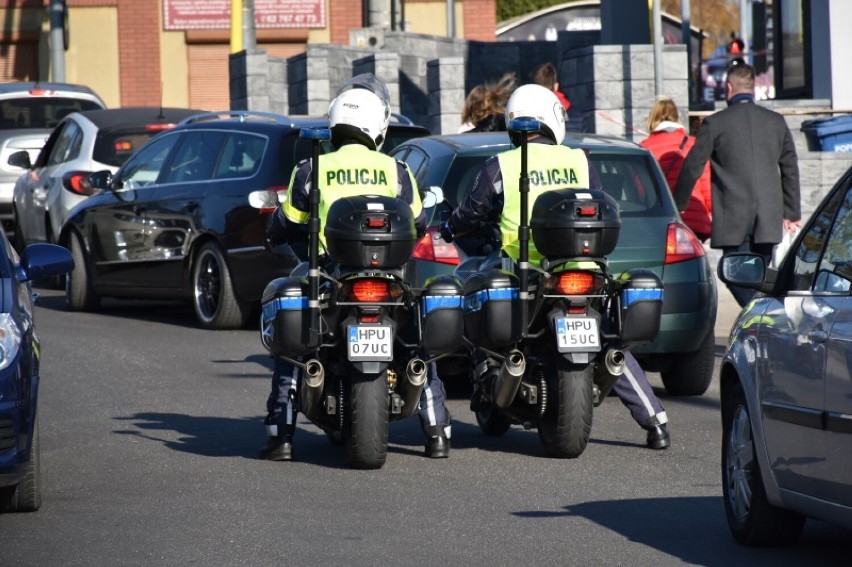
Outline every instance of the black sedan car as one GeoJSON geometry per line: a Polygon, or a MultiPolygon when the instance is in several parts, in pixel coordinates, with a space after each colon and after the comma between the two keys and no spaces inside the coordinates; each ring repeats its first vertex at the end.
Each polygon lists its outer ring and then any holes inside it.
{"type": "MultiPolygon", "coordinates": [[[[620,207],[621,225],[617,246],[608,259],[612,271],[616,274],[631,268],[645,268],[654,271],[665,284],[660,332],[654,342],[636,347],[632,351],[645,369],[660,372],[667,392],[677,395],[701,395],[707,390],[713,377],[715,340],[714,326],[717,308],[716,283],[702,244],[680,219],[664,177],[652,154],[637,144],[618,138],[568,132],[563,144],[585,150],[592,167],[597,169],[605,191],[614,197],[620,207]]],[[[486,159],[512,147],[505,132],[425,137],[401,144],[391,154],[408,163],[422,190],[430,186],[441,187],[445,199],[433,219],[446,218],[471,189],[479,169],[486,159]]],[[[476,245],[460,241],[449,244],[441,239],[436,220],[429,233],[415,247],[413,260],[408,267],[408,275],[417,286],[433,275],[451,273],[466,248],[469,252],[476,245]]],[[[452,358],[439,362],[443,376],[467,371],[466,360],[457,360],[462,365],[454,368],[452,358]]]]}
{"type": "Polygon", "coordinates": [[[39,365],[41,349],[33,318],[33,297],[30,281],[54,276],[71,270],[73,263],[69,251],[55,244],[39,243],[28,246],[20,258],[4,234],[0,234],[0,512],[28,512],[37,510],[41,506],[38,417],[39,365]]]}
{"type": "MultiPolygon", "coordinates": [[[[233,112],[221,114],[205,113],[186,119],[174,129],[157,135],[113,174],[101,171],[91,177],[92,185],[102,190],[71,210],[57,241],[71,250],[77,266],[66,279],[66,300],[70,310],[96,310],[102,297],[149,299],[177,299],[192,302],[200,326],[209,329],[241,328],[258,305],[265,285],[272,279],[286,275],[296,263],[296,256],[274,254],[265,244],[265,230],[272,210],[256,210],[249,204],[248,196],[252,191],[273,189],[283,196],[295,163],[311,154],[310,142],[299,138],[300,128],[326,126],[324,118],[291,118],[269,113],[233,112]]],[[[391,149],[402,140],[428,134],[426,128],[392,121],[383,149],[391,149]]]]}

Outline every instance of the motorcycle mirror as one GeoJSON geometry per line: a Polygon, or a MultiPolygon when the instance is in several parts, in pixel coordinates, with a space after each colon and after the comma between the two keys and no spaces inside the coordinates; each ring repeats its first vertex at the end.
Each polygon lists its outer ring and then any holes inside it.
{"type": "Polygon", "coordinates": [[[431,208],[436,206],[436,205],[444,200],[444,196],[441,187],[434,186],[427,187],[423,196],[422,205],[425,208],[431,208]]]}
{"type": "Polygon", "coordinates": [[[257,190],[259,191],[254,191],[249,194],[248,199],[251,207],[262,210],[269,209],[275,209],[279,204],[279,198],[277,192],[269,190],[257,190]]]}
{"type": "Polygon", "coordinates": [[[327,140],[331,140],[331,129],[324,127],[318,127],[314,128],[304,128],[300,129],[300,138],[305,139],[322,141],[327,140]]]}
{"type": "Polygon", "coordinates": [[[508,127],[510,131],[533,132],[539,131],[541,127],[539,121],[533,118],[523,117],[510,120],[508,127]]]}

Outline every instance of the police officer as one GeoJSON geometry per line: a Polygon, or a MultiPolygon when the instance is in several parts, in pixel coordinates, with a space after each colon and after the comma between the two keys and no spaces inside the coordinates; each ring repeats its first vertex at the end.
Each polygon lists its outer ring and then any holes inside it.
{"type": "MultiPolygon", "coordinates": [[[[319,179],[321,184],[319,214],[324,224],[330,205],[339,198],[355,195],[381,195],[400,198],[408,202],[416,216],[415,222],[419,235],[425,232],[426,219],[415,180],[405,163],[379,152],[386,134],[390,115],[390,98],[385,84],[368,72],[352,78],[343,85],[330,105],[328,115],[334,152],[323,155],[319,162],[319,179]]],[[[260,458],[277,461],[292,460],[296,415],[294,400],[300,378],[300,368],[276,357],[265,421],[267,442],[260,452],[260,458]]],[[[307,237],[307,225],[310,209],[309,196],[312,162],[308,159],[297,164],[291,176],[287,200],[274,214],[267,231],[270,244],[295,243],[301,245],[307,237]]],[[[422,392],[418,409],[421,426],[426,436],[425,454],[433,459],[447,457],[450,449],[451,418],[445,404],[445,390],[433,363],[429,365],[426,387],[422,392]]],[[[325,240],[321,230],[320,241],[324,247],[325,240]]]]}
{"type": "MultiPolygon", "coordinates": [[[[528,172],[530,179],[530,203],[534,202],[537,195],[545,191],[573,187],[602,187],[596,168],[590,168],[585,153],[580,149],[572,149],[562,145],[565,134],[565,109],[551,90],[536,84],[520,86],[510,97],[505,110],[507,124],[518,118],[531,118],[539,121],[541,129],[528,137],[528,172]],[[556,171],[560,174],[538,174],[556,171]]],[[[473,189],[442,226],[441,231],[443,238],[449,242],[457,235],[461,236],[474,230],[497,209],[501,212],[499,222],[503,253],[517,262],[519,255],[520,194],[516,184],[521,172],[521,132],[513,132],[510,127],[509,134],[516,148],[502,153],[487,160],[475,180],[473,189]]],[[[647,445],[653,449],[666,449],[670,444],[666,413],[651,387],[645,374],[632,354],[628,350],[625,354],[625,370],[615,383],[613,391],[629,409],[632,416],[647,433],[647,445]]],[[[530,241],[529,260],[542,259],[530,241]]]]}

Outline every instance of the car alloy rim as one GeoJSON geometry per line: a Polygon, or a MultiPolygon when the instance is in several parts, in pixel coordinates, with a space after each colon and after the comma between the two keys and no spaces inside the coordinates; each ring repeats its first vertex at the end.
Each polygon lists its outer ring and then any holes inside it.
{"type": "Polygon", "coordinates": [[[214,316],[218,307],[221,290],[221,269],[214,255],[206,251],[200,259],[195,280],[195,298],[196,304],[201,315],[209,320],[214,316]]]}
{"type": "Polygon", "coordinates": [[[726,495],[732,512],[739,522],[745,522],[750,509],[752,498],[753,476],[755,472],[755,456],[750,421],[747,409],[742,405],[738,405],[735,409],[731,422],[731,429],[727,440],[726,455],[727,484],[726,495]]]}

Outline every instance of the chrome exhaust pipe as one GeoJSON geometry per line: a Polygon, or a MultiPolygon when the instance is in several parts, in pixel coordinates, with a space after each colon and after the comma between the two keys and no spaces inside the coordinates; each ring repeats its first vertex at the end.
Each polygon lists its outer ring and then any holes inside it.
{"type": "Polygon", "coordinates": [[[516,395],[525,371],[525,359],[523,354],[519,350],[514,350],[507,355],[500,369],[495,382],[493,391],[494,397],[494,405],[502,409],[507,408],[512,402],[516,395]]]}
{"type": "Polygon", "coordinates": [[[609,349],[605,355],[604,360],[607,371],[614,376],[620,376],[624,373],[625,359],[624,352],[618,349],[609,349]]]}
{"type": "Polygon", "coordinates": [[[408,417],[412,415],[417,407],[422,391],[425,386],[427,379],[427,365],[422,359],[414,358],[407,365],[403,380],[398,383],[398,393],[403,402],[401,413],[402,417],[408,417]]]}
{"type": "Polygon", "coordinates": [[[299,403],[300,409],[306,416],[312,416],[318,413],[324,385],[324,367],[317,359],[310,359],[304,365],[304,375],[301,383],[299,403]]]}

